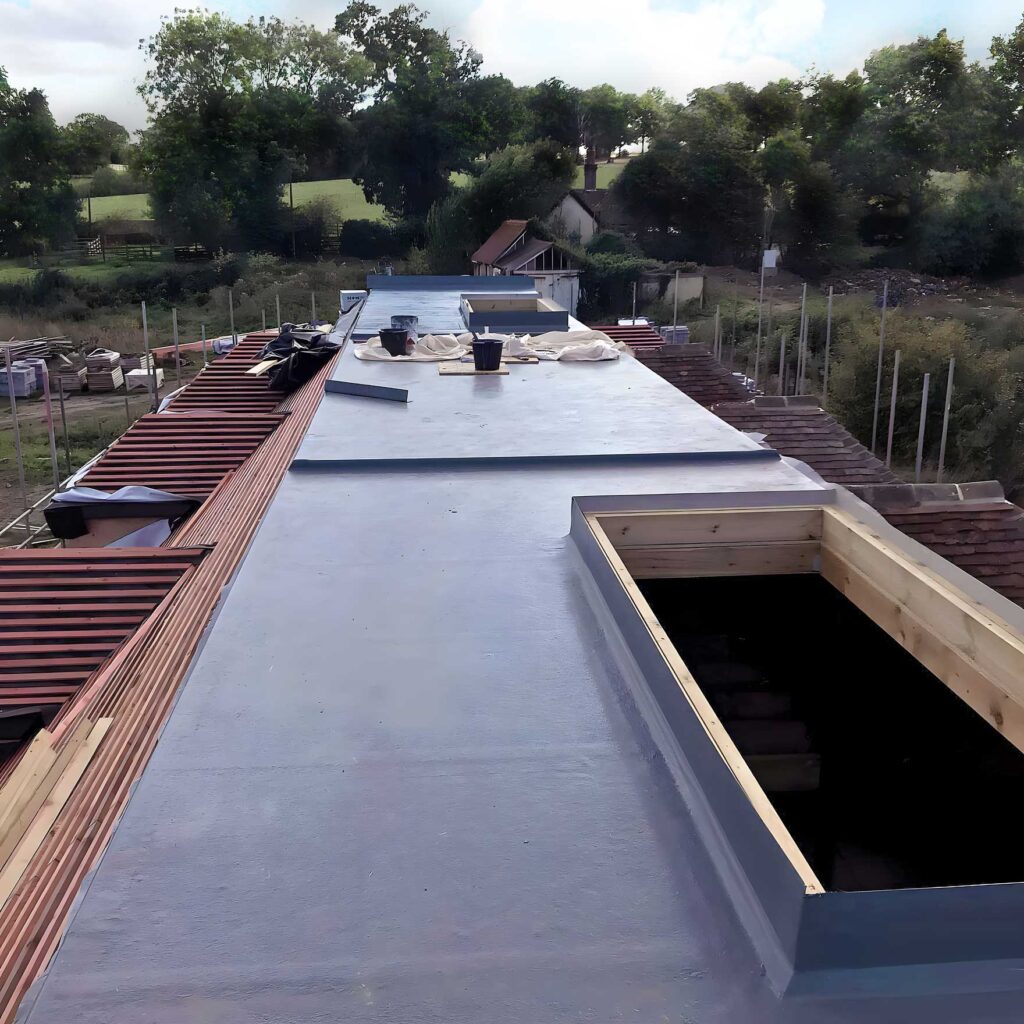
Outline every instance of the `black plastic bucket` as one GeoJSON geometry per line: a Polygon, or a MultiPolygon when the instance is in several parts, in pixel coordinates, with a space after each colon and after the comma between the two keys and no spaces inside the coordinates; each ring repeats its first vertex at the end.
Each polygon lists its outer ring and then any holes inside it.
{"type": "Polygon", "coordinates": [[[379,334],[382,346],[388,351],[391,356],[403,356],[407,354],[407,345],[409,338],[408,330],[404,328],[381,328],[379,334]]]}
{"type": "Polygon", "coordinates": [[[472,345],[475,369],[479,371],[494,371],[500,368],[503,345],[502,340],[492,339],[479,339],[475,338],[472,345]]]}

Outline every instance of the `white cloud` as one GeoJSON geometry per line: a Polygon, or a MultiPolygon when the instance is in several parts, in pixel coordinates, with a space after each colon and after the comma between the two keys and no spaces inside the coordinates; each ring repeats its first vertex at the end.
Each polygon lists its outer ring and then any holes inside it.
{"type": "MultiPolygon", "coordinates": [[[[485,56],[485,71],[504,73],[520,85],[555,76],[580,86],[610,82],[620,88],[638,92],[656,84],[680,99],[695,87],[738,79],[754,85],[804,70],[798,55],[823,26],[825,0],[686,0],[687,11],[676,9],[683,0],[421,0],[420,5],[432,11],[431,21],[470,41],[485,56]]],[[[176,0],[0,0],[0,64],[6,67],[13,83],[22,87],[39,86],[47,92],[55,117],[63,123],[83,111],[101,111],[134,129],[144,126],[145,110],[134,90],[145,69],[137,41],[158,31],[161,16],[192,3],[176,0]]],[[[214,9],[228,8],[236,17],[263,10],[329,27],[346,0],[223,0],[209,4],[214,9]]],[[[392,7],[398,0],[382,0],[381,7],[392,7]]]]}
{"type": "Polygon", "coordinates": [[[161,15],[171,12],[174,5],[165,0],[30,0],[26,6],[16,0],[0,0],[0,65],[6,66],[11,83],[21,87],[40,87],[47,93],[55,118],[63,123],[83,111],[103,112],[133,128],[143,127],[145,111],[134,89],[144,70],[138,41],[158,30],[161,15]]]}
{"type": "Polygon", "coordinates": [[[695,88],[738,79],[756,87],[782,75],[796,76],[803,68],[793,63],[790,54],[821,30],[825,11],[825,0],[707,0],[688,12],[652,4],[651,0],[482,0],[466,22],[466,36],[486,57],[485,69],[503,73],[520,85],[555,76],[582,87],[609,81],[617,87],[639,92],[655,84],[680,99],[695,88]]]}

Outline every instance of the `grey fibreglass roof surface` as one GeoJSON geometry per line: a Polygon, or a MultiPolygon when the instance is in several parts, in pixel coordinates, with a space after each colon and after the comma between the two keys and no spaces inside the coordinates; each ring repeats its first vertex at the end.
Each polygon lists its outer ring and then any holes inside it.
{"type": "Polygon", "coordinates": [[[465,293],[491,294],[498,293],[538,295],[530,278],[511,276],[470,276],[403,278],[399,277],[371,276],[368,280],[371,291],[360,313],[354,336],[363,339],[376,335],[380,327],[389,327],[391,316],[413,314],[419,317],[419,333],[460,333],[467,330],[461,314],[460,297],[465,293]]]}
{"type": "Polygon", "coordinates": [[[599,363],[542,362],[534,365],[512,365],[507,377],[440,377],[436,363],[357,360],[351,348],[345,351],[331,376],[336,380],[409,389],[409,404],[332,394],[326,396],[296,458],[300,464],[391,461],[402,459],[435,460],[503,458],[581,458],[682,455],[690,459],[726,453],[743,458],[764,458],[762,447],[707,412],[630,357],[599,363]]]}
{"type": "MultiPolygon", "coordinates": [[[[1019,996],[779,1000],[772,993],[628,688],[627,673],[586,593],[586,574],[568,533],[574,495],[691,495],[698,501],[802,502],[822,495],[821,487],[770,453],[749,460],[746,440],[667,384],[645,392],[645,401],[608,407],[645,378],[580,367],[608,385],[592,392],[607,426],[569,431],[557,406],[529,429],[531,443],[586,437],[613,462],[574,457],[517,461],[473,459],[430,461],[438,436],[417,406],[329,395],[309,431],[322,454],[286,477],[228,595],[153,756],[50,970],[23,1017],[28,1024],[180,1024],[432,1022],[448,1024],[566,1024],[583,1020],[731,1024],[954,1024],[1018,1020],[1019,996]],[[679,457],[648,462],[637,441],[653,423],[679,457]],[[707,459],[707,438],[736,455],[707,459]],[[416,461],[388,457],[389,444],[416,461]],[[341,468],[333,458],[363,452],[341,468]]],[[[466,412],[503,427],[510,452],[521,424],[509,392],[471,378],[454,380],[466,412]]],[[[449,409],[444,421],[455,436],[492,429],[449,409]]]]}

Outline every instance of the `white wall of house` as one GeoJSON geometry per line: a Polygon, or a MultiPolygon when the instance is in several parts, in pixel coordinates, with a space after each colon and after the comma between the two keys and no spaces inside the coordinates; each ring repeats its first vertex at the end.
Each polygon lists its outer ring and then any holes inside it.
{"type": "Polygon", "coordinates": [[[570,193],[566,194],[552,212],[551,219],[559,222],[560,227],[568,238],[578,238],[581,244],[586,244],[594,235],[597,231],[597,225],[594,219],[570,193]]]}

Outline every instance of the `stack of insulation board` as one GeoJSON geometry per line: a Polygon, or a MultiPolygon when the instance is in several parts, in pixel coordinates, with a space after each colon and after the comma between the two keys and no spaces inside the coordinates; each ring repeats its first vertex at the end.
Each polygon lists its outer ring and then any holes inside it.
{"type": "Polygon", "coordinates": [[[128,391],[139,390],[147,391],[152,389],[152,378],[155,374],[157,390],[162,387],[164,378],[164,369],[158,369],[148,371],[144,369],[131,369],[124,377],[128,391]]]}
{"type": "Polygon", "coordinates": [[[15,397],[27,397],[35,392],[35,369],[31,367],[20,367],[13,364],[9,371],[5,368],[0,369],[0,395],[9,396],[12,390],[15,397]],[[9,380],[11,385],[9,390],[9,380]]]}
{"type": "Polygon", "coordinates": [[[62,390],[66,392],[82,391],[86,386],[86,367],[62,366],[61,368],[51,373],[50,382],[51,390],[55,392],[62,390]]]}
{"type": "Polygon", "coordinates": [[[86,359],[87,373],[87,383],[90,391],[107,392],[116,390],[124,385],[124,376],[119,364],[121,359],[120,354],[112,350],[98,349],[87,355],[86,359]]]}
{"type": "Polygon", "coordinates": [[[108,370],[97,370],[89,369],[87,375],[87,383],[90,391],[99,392],[110,392],[120,389],[124,384],[124,372],[118,365],[108,370]]]}
{"type": "Polygon", "coordinates": [[[153,356],[148,354],[122,354],[120,362],[121,369],[127,373],[132,370],[143,370],[152,369],[154,364],[153,356]]]}
{"type": "Polygon", "coordinates": [[[35,372],[35,386],[38,391],[43,388],[49,373],[48,367],[45,359],[38,357],[26,357],[18,360],[16,365],[33,368],[35,372]]]}

